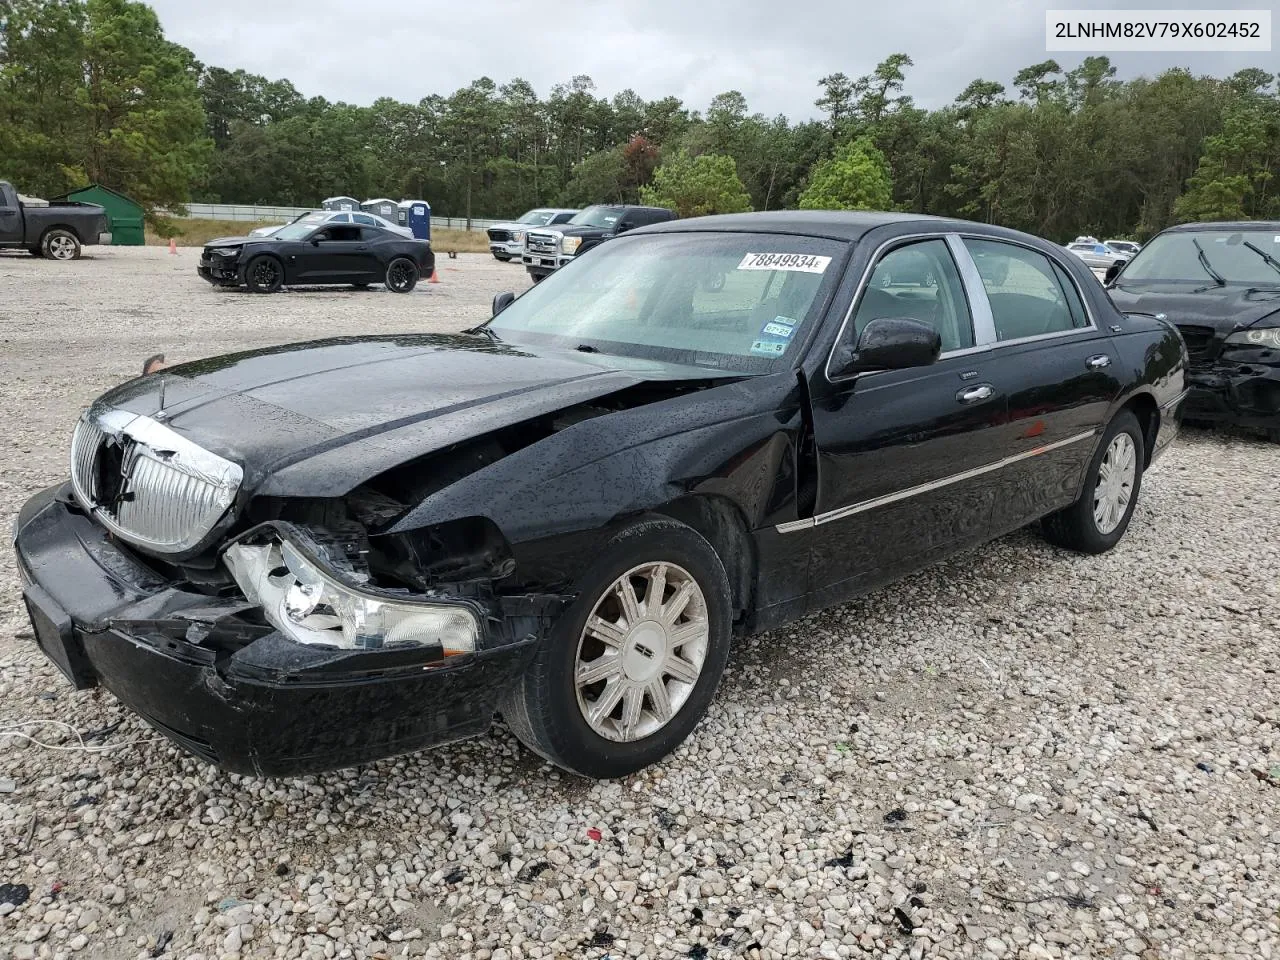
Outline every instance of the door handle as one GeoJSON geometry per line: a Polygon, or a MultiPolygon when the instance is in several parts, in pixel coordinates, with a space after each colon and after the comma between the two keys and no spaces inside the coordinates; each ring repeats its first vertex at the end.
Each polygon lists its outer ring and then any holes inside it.
{"type": "Polygon", "coordinates": [[[1086,362],[1088,368],[1093,369],[1101,369],[1109,366],[1111,362],[1109,355],[1102,354],[1090,357],[1086,362]]]}
{"type": "Polygon", "coordinates": [[[979,384],[961,389],[956,396],[958,401],[962,403],[969,404],[988,399],[994,395],[994,388],[989,384],[979,384]]]}

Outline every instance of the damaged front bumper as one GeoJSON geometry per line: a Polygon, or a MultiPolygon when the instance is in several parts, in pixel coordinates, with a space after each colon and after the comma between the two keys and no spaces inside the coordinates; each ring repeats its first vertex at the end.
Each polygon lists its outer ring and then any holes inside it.
{"type": "Polygon", "coordinates": [[[1222,422],[1248,427],[1280,430],[1280,358],[1275,351],[1248,345],[1228,345],[1213,363],[1199,368],[1193,367],[1188,373],[1187,380],[1190,390],[1184,410],[1184,418],[1189,421],[1222,422]]]}
{"type": "Polygon", "coordinates": [[[209,596],[160,575],[116,543],[104,529],[81,512],[65,486],[41,492],[23,507],[13,533],[18,565],[37,643],[79,690],[101,684],[155,728],[197,756],[233,772],[279,776],[333,769],[427,748],[487,732],[500,695],[524,670],[565,598],[536,596],[457,599],[475,614],[481,628],[474,653],[443,660],[420,648],[342,649],[297,643],[269,626],[259,609],[239,596],[209,596]]]}
{"type": "Polygon", "coordinates": [[[203,254],[197,266],[197,273],[206,281],[216,285],[235,285],[241,283],[239,257],[222,257],[203,254]]]}

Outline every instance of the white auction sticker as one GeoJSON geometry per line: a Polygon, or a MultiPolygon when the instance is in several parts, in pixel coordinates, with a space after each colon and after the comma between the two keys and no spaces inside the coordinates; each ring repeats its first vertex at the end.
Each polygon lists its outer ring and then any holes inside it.
{"type": "Polygon", "coordinates": [[[752,253],[748,252],[736,268],[740,270],[771,270],[815,273],[820,274],[826,271],[832,257],[826,256],[780,253],[752,253]]]}

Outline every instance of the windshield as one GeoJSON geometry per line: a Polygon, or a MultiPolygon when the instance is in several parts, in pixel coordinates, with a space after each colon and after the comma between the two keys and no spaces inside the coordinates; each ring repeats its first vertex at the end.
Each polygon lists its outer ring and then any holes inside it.
{"type": "Polygon", "coordinates": [[[297,222],[283,227],[271,234],[272,238],[289,241],[298,241],[306,238],[324,221],[314,222],[309,217],[297,222]]]}
{"type": "Polygon", "coordinates": [[[553,211],[541,210],[531,210],[519,218],[516,222],[522,224],[540,226],[548,224],[552,219],[554,215],[553,211]]]}
{"type": "Polygon", "coordinates": [[[622,208],[606,206],[591,206],[581,211],[567,222],[572,225],[583,225],[592,227],[607,228],[613,227],[622,215],[622,208]]]}
{"type": "Polygon", "coordinates": [[[1121,276],[1123,281],[1191,281],[1219,286],[1219,278],[1225,283],[1280,285],[1280,233],[1260,230],[1238,231],[1215,230],[1170,232],[1157,236],[1131,260],[1121,276]]]}
{"type": "Polygon", "coordinates": [[[768,373],[787,362],[807,335],[835,281],[846,245],[831,240],[762,234],[694,234],[675,233],[619,238],[592,251],[535,285],[498,315],[487,327],[503,340],[550,344],[638,358],[712,367],[736,373],[768,373]]]}

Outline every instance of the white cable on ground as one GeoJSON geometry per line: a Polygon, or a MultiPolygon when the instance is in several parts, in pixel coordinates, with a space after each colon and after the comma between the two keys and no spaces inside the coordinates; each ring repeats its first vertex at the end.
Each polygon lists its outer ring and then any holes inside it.
{"type": "Polygon", "coordinates": [[[119,743],[92,746],[86,743],[80,730],[71,724],[62,721],[47,719],[23,721],[8,727],[0,728],[0,737],[17,737],[23,739],[36,746],[53,751],[100,753],[128,746],[165,741],[165,737],[140,738],[119,743]],[[22,727],[34,726],[48,725],[57,726],[70,731],[78,741],[77,745],[63,745],[47,743],[21,731],[22,727]]]}

